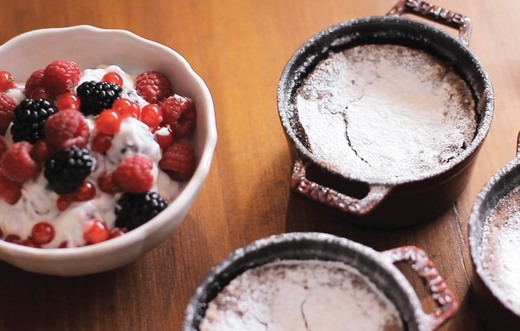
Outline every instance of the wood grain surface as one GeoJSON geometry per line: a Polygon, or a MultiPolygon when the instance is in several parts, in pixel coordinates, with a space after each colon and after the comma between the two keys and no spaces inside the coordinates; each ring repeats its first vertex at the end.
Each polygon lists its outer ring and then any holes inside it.
{"type": "MultiPolygon", "coordinates": [[[[471,180],[465,191],[447,212],[431,222],[401,229],[380,230],[351,225],[337,212],[293,194],[289,187],[291,156],[277,112],[276,91],[281,72],[293,52],[310,37],[324,28],[348,19],[385,14],[396,2],[387,0],[346,1],[342,0],[152,0],[148,1],[56,0],[13,1],[0,0],[0,43],[32,29],[88,24],[100,27],[125,29],[175,49],[186,58],[209,86],[214,99],[219,137],[211,171],[197,199],[183,224],[166,242],[133,263],[117,270],[89,276],[64,278],[28,273],[0,261],[0,330],[181,330],[186,306],[196,287],[212,267],[236,249],[262,237],[291,231],[320,231],[345,237],[381,250],[407,245],[417,245],[428,253],[461,303],[458,313],[438,330],[444,331],[467,330],[485,330],[475,308],[476,297],[470,284],[473,274],[468,245],[467,230],[468,217],[476,195],[492,174],[515,157],[516,136],[520,126],[520,44],[515,41],[520,34],[520,1],[439,0],[435,3],[467,15],[474,22],[470,49],[481,62],[491,78],[496,96],[495,115],[491,129],[477,160],[471,180]]],[[[416,289],[426,311],[433,311],[434,305],[419,279],[403,266],[403,270],[416,289]]]]}

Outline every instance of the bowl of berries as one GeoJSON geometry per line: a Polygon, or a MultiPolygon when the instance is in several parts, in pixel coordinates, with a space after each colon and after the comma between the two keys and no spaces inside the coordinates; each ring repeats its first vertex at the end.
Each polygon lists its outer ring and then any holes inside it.
{"type": "Polygon", "coordinates": [[[209,172],[217,137],[212,97],[205,83],[184,58],[172,49],[124,30],[110,30],[87,26],[35,30],[19,35],[0,46],[0,195],[0,259],[27,271],[64,276],[90,274],[114,269],[130,263],[168,238],[184,219],[209,172]]]}

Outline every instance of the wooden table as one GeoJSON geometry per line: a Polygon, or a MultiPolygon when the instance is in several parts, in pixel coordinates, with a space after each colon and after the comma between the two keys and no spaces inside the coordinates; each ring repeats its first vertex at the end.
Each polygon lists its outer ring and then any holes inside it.
{"type": "MultiPolygon", "coordinates": [[[[113,271],[88,276],[64,278],[29,273],[0,262],[0,330],[180,330],[186,306],[195,288],[212,267],[237,248],[269,235],[295,231],[321,231],[345,237],[382,250],[404,245],[416,245],[427,251],[461,303],[459,312],[439,330],[484,330],[475,309],[475,297],[471,285],[473,273],[467,242],[467,221],[475,196],[492,174],[515,156],[516,133],[520,128],[520,47],[513,39],[520,34],[520,2],[503,0],[491,1],[440,0],[436,3],[467,15],[472,19],[474,28],[469,49],[481,60],[492,80],[496,96],[496,112],[491,130],[478,158],[471,182],[455,204],[443,215],[434,221],[402,229],[382,231],[350,225],[336,212],[293,194],[289,188],[290,159],[289,150],[277,113],[276,92],[279,77],[289,57],[308,38],[327,26],[352,18],[386,14],[395,1],[383,0],[348,1],[342,0],[206,0],[200,1],[182,0],[118,1],[84,0],[70,1],[52,0],[14,1],[2,0],[0,44],[25,31],[41,28],[89,24],[101,27],[126,29],[171,47],[184,55],[208,84],[214,98],[219,139],[210,174],[185,221],[169,240],[128,266],[113,271]]],[[[431,311],[434,307],[419,279],[410,277],[426,310],[431,311]]]]}

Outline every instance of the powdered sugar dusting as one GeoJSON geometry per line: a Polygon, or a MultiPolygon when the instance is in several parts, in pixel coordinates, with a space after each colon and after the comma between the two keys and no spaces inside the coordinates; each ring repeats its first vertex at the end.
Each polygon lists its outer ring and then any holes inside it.
{"type": "Polygon", "coordinates": [[[446,164],[460,153],[471,143],[477,128],[475,104],[471,91],[462,79],[447,66],[425,52],[398,45],[360,45],[332,55],[318,64],[302,84],[296,94],[296,106],[298,119],[305,133],[309,150],[341,174],[366,179],[384,180],[416,176],[446,164]]]}
{"type": "Polygon", "coordinates": [[[520,315],[520,264],[518,259],[518,255],[520,251],[520,188],[516,188],[501,199],[491,214],[487,218],[483,230],[483,240],[482,244],[483,250],[483,268],[489,279],[494,285],[500,296],[507,302],[509,306],[516,314],[520,315]]]}
{"type": "Polygon", "coordinates": [[[303,261],[288,260],[270,263],[247,271],[240,275],[221,291],[217,297],[208,306],[205,317],[200,325],[200,331],[282,331],[294,331],[311,330],[315,331],[350,330],[404,330],[399,313],[391,301],[365,276],[356,269],[343,263],[309,260],[303,261]]]}

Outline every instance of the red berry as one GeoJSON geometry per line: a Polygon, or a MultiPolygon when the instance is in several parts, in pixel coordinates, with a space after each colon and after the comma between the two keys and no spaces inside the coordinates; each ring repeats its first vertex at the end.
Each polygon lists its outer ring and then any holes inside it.
{"type": "Polygon", "coordinates": [[[3,238],[3,232],[0,227],[0,239],[3,238]]]}
{"type": "Polygon", "coordinates": [[[16,85],[13,78],[12,74],[6,71],[0,71],[0,92],[4,92],[15,87],[16,85]]]}
{"type": "Polygon", "coordinates": [[[68,60],[62,60],[58,59],[50,63],[44,70],[42,81],[43,87],[44,85],[53,97],[54,97],[67,92],[72,92],[73,88],[79,83],[81,73],[81,69],[75,62],[68,60]]]}
{"type": "Polygon", "coordinates": [[[119,185],[124,191],[135,193],[143,193],[149,190],[153,185],[154,178],[152,172],[153,166],[153,162],[151,158],[145,155],[134,155],[124,159],[117,167],[114,173],[114,179],[117,185],[119,185]]]}
{"type": "Polygon", "coordinates": [[[55,101],[55,105],[58,109],[59,110],[79,110],[80,108],[80,101],[78,96],[73,93],[69,92],[68,92],[61,94],[57,97],[55,101]]]}
{"type": "Polygon", "coordinates": [[[124,234],[123,230],[117,227],[114,227],[110,232],[109,239],[111,239],[124,235],[124,234]]]}
{"type": "Polygon", "coordinates": [[[21,197],[21,185],[8,179],[1,171],[0,174],[0,197],[8,203],[11,204],[16,204],[21,197]]]}
{"type": "Polygon", "coordinates": [[[167,148],[173,144],[174,139],[172,131],[169,129],[162,129],[160,130],[155,132],[155,138],[157,142],[161,148],[162,151],[166,150],[167,148]]]}
{"type": "Polygon", "coordinates": [[[32,239],[24,239],[19,242],[19,244],[24,246],[36,248],[41,248],[41,245],[37,243],[32,239]]]}
{"type": "Polygon", "coordinates": [[[41,165],[30,157],[30,153],[32,146],[31,144],[25,141],[21,141],[10,145],[3,155],[0,161],[0,166],[5,176],[10,180],[21,184],[35,177],[40,170],[41,165]]]}
{"type": "Polygon", "coordinates": [[[150,129],[154,129],[158,127],[161,123],[163,119],[162,114],[161,108],[159,105],[155,104],[149,104],[142,108],[141,119],[141,121],[149,126],[150,129]]]}
{"type": "Polygon", "coordinates": [[[107,152],[110,149],[113,136],[112,135],[108,135],[101,133],[97,133],[94,137],[91,146],[93,151],[103,154],[107,152]]]}
{"type": "Polygon", "coordinates": [[[166,98],[172,94],[172,88],[170,83],[168,79],[161,73],[157,71],[147,71],[149,72],[144,72],[138,75],[136,78],[135,84],[137,93],[142,97],[149,103],[157,103],[166,98]]]}
{"type": "Polygon", "coordinates": [[[180,138],[186,137],[194,131],[196,123],[196,113],[193,101],[189,98],[177,95],[175,95],[166,99],[160,104],[163,118],[162,125],[169,126],[171,129],[175,138],[179,139],[180,138]]]}
{"type": "Polygon", "coordinates": [[[60,248],[67,248],[68,246],[68,241],[64,241],[57,247],[60,248]]]}
{"type": "Polygon", "coordinates": [[[96,188],[91,182],[87,181],[85,181],[72,195],[73,201],[88,201],[94,199],[96,195],[96,188]]]}
{"type": "Polygon", "coordinates": [[[33,146],[30,152],[30,154],[31,158],[38,162],[42,162],[49,158],[54,152],[54,148],[47,143],[48,142],[40,138],[33,146]]]}
{"type": "Polygon", "coordinates": [[[138,104],[135,102],[125,98],[120,98],[116,100],[115,100],[113,104],[112,105],[112,109],[116,112],[117,112],[121,119],[127,118],[128,117],[132,117],[138,119],[140,119],[141,115],[141,110],[138,104]]]}
{"type": "Polygon", "coordinates": [[[55,235],[55,233],[54,226],[46,222],[38,222],[33,226],[31,234],[32,238],[33,241],[37,244],[46,244],[50,242],[54,239],[55,235]]]}
{"type": "Polygon", "coordinates": [[[116,72],[108,72],[102,77],[102,81],[106,82],[110,82],[118,85],[121,86],[123,85],[123,80],[121,76],[116,72]]]}
{"type": "Polygon", "coordinates": [[[89,141],[90,133],[89,125],[81,112],[73,110],[67,110],[63,111],[60,111],[49,117],[44,126],[46,139],[49,144],[50,145],[58,150],[73,146],[81,147],[85,147],[89,141]]]}
{"type": "Polygon", "coordinates": [[[195,169],[195,154],[192,145],[186,141],[180,141],[172,144],[164,153],[159,163],[159,168],[166,172],[171,178],[177,181],[184,181],[189,179],[192,175],[195,169]]]}
{"type": "Polygon", "coordinates": [[[38,87],[42,87],[42,80],[44,72],[43,68],[35,71],[30,75],[25,84],[25,93],[27,97],[31,96],[33,91],[38,87]]]}
{"type": "Polygon", "coordinates": [[[6,141],[5,143],[5,139],[4,136],[0,135],[0,160],[1,158],[1,157],[7,149],[8,147],[6,141]]]}
{"type": "Polygon", "coordinates": [[[0,92],[0,134],[4,135],[6,132],[12,120],[16,103],[13,99],[6,94],[0,92]]]}
{"type": "Polygon", "coordinates": [[[32,99],[39,99],[52,100],[52,96],[51,95],[47,89],[43,87],[37,87],[31,92],[30,97],[32,99]]]}
{"type": "Polygon", "coordinates": [[[111,109],[107,109],[102,111],[99,115],[95,125],[97,130],[102,133],[106,135],[114,135],[119,131],[121,123],[121,119],[116,111],[111,109]]]}
{"type": "Polygon", "coordinates": [[[73,201],[69,198],[71,197],[67,195],[60,195],[57,200],[56,205],[57,208],[61,211],[63,211],[67,209],[73,201]]]}
{"type": "Polygon", "coordinates": [[[99,220],[95,219],[91,221],[91,223],[90,227],[85,231],[83,237],[87,244],[95,244],[106,240],[109,238],[110,232],[109,230],[104,223],[99,220]]]}
{"type": "Polygon", "coordinates": [[[21,237],[17,235],[10,234],[6,236],[4,240],[7,242],[13,243],[16,244],[20,244],[21,242],[21,237]]]}
{"type": "Polygon", "coordinates": [[[121,187],[117,184],[114,177],[114,173],[111,171],[104,171],[99,175],[97,183],[98,183],[98,186],[101,191],[112,195],[123,191],[121,187]]]}

